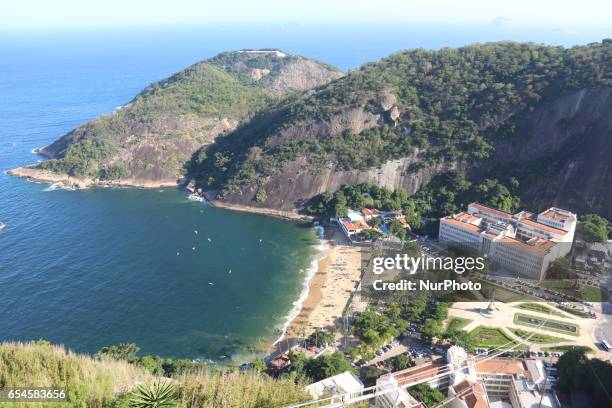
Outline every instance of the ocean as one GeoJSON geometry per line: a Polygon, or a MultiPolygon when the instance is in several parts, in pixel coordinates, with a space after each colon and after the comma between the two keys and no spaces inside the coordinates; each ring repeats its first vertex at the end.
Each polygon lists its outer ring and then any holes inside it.
{"type": "Polygon", "coordinates": [[[276,339],[296,304],[316,255],[317,239],[309,225],[219,209],[186,200],[186,193],[175,189],[138,190],[101,188],[83,191],[50,190],[48,185],[32,183],[5,175],[6,170],[40,160],[31,150],[48,144],[76,126],[126,103],[146,85],[222,51],[244,48],[279,48],[331,63],[345,71],[408,47],[436,48],[505,39],[572,45],[601,40],[611,33],[546,30],[533,31],[494,27],[371,26],[286,24],[270,26],[167,27],[134,29],[33,32],[0,32],[0,221],[7,225],[0,235],[0,341],[43,339],[83,352],[93,352],[106,345],[133,341],[147,354],[236,362],[276,339]]]}

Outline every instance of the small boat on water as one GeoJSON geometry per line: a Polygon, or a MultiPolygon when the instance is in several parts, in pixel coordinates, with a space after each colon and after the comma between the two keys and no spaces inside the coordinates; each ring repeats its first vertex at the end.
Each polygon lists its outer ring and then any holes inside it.
{"type": "Polygon", "coordinates": [[[0,222],[0,231],[2,231],[5,227],[6,225],[4,223],[0,222]]]}
{"type": "Polygon", "coordinates": [[[205,201],[204,197],[201,196],[195,193],[193,193],[188,196],[188,199],[194,201],[203,202],[205,201]]]}

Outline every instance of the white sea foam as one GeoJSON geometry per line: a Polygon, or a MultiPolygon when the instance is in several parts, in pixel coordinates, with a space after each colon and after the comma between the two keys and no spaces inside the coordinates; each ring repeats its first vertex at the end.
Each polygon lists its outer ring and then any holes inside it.
{"type": "Polygon", "coordinates": [[[42,191],[53,191],[57,189],[58,189],[58,183],[52,183],[46,188],[42,191]]]}
{"type": "Polygon", "coordinates": [[[275,345],[278,343],[283,340],[288,328],[291,323],[299,314],[305,301],[308,297],[309,294],[310,282],[318,270],[318,264],[319,260],[323,259],[327,250],[329,247],[328,241],[322,241],[319,245],[316,246],[318,253],[316,257],[312,261],[309,267],[306,271],[305,277],[303,283],[303,287],[299,297],[293,304],[292,308],[288,314],[285,323],[280,327],[281,332],[280,337],[272,344],[275,345]]]}

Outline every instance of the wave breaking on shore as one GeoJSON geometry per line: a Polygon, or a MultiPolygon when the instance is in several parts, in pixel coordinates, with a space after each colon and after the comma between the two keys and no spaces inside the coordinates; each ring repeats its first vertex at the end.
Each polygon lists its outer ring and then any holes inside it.
{"type": "Polygon", "coordinates": [[[281,332],[279,338],[272,343],[273,347],[283,340],[292,322],[300,313],[304,303],[308,297],[310,288],[310,282],[319,269],[319,262],[327,256],[327,252],[330,247],[329,241],[323,240],[316,246],[317,250],[317,254],[306,271],[302,289],[298,298],[293,304],[292,308],[288,314],[285,321],[280,328],[281,332]]]}

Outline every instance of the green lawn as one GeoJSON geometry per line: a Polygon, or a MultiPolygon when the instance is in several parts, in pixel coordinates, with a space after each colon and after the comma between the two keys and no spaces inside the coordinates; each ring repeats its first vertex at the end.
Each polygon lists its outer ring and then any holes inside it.
{"type": "MultiPolygon", "coordinates": [[[[475,347],[490,348],[494,348],[502,346],[511,346],[518,343],[501,330],[503,329],[483,326],[478,326],[469,333],[473,340],[475,347]]],[[[517,349],[526,349],[526,346],[520,345],[517,349]]]]}
{"type": "Polygon", "coordinates": [[[582,285],[579,289],[580,295],[581,293],[581,298],[587,301],[592,302],[603,302],[608,301],[609,297],[607,292],[600,288],[588,285],[582,285]]]}
{"type": "Polygon", "coordinates": [[[516,324],[534,327],[538,327],[542,324],[542,329],[556,332],[564,334],[569,334],[575,336],[579,334],[578,326],[570,323],[542,318],[530,315],[520,314],[522,313],[516,313],[514,317],[514,323],[516,324]]]}
{"type": "Polygon", "coordinates": [[[519,308],[543,313],[545,313],[550,314],[562,317],[566,317],[566,316],[541,303],[522,303],[516,306],[519,308]]]}
{"type": "Polygon", "coordinates": [[[458,331],[462,329],[473,320],[457,317],[452,317],[449,321],[447,327],[447,331],[458,331]]]}
{"type": "Polygon", "coordinates": [[[576,297],[585,301],[596,302],[603,302],[607,301],[609,297],[606,291],[594,286],[586,285],[579,285],[576,287],[574,280],[546,280],[542,281],[531,281],[544,287],[555,290],[561,293],[576,297]]]}
{"type": "Polygon", "coordinates": [[[593,351],[590,347],[582,346],[562,345],[563,346],[549,347],[542,348],[542,351],[565,352],[575,349],[583,350],[587,353],[591,353],[593,351]]]}
{"type": "Polygon", "coordinates": [[[556,343],[564,341],[568,341],[561,338],[533,332],[520,329],[509,329],[516,335],[528,341],[535,343],[556,343]]]}

